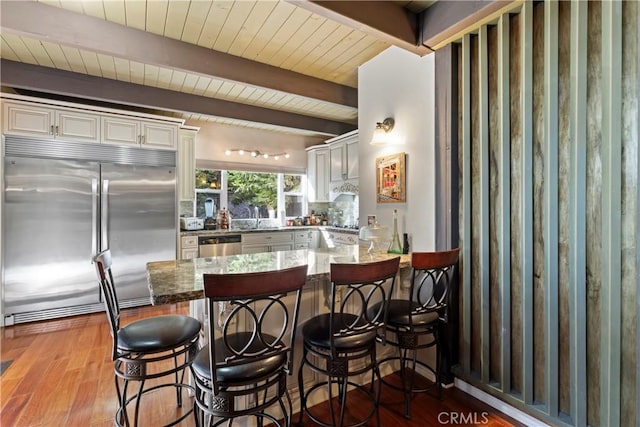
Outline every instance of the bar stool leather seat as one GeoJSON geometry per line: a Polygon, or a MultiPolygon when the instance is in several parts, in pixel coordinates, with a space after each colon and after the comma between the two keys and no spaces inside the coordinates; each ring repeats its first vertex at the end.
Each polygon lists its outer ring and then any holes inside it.
{"type": "Polygon", "coordinates": [[[200,322],[196,319],[188,316],[178,315],[163,315],[139,320],[131,323],[121,328],[117,334],[117,345],[119,350],[127,352],[156,352],[169,350],[175,347],[177,343],[183,343],[192,340],[200,331],[201,327],[200,322]]]}
{"type": "MultiPolygon", "coordinates": [[[[351,324],[365,326],[367,323],[362,320],[356,323],[357,316],[350,314],[340,314],[336,313],[334,319],[334,328],[330,328],[330,314],[325,314],[319,315],[305,322],[302,333],[307,344],[315,347],[328,349],[331,345],[331,338],[330,331],[339,329],[340,325],[351,324]]],[[[340,351],[356,348],[360,348],[364,345],[366,345],[376,338],[376,333],[372,331],[368,331],[361,334],[349,336],[336,337],[334,343],[336,349],[340,351]]]]}
{"type": "Polygon", "coordinates": [[[405,300],[391,300],[388,305],[388,312],[387,325],[391,325],[397,328],[409,327],[412,323],[415,326],[424,326],[431,325],[436,326],[435,323],[439,317],[437,312],[428,312],[411,315],[411,320],[410,317],[410,313],[414,312],[421,306],[417,302],[405,300]]]}
{"type": "MultiPolygon", "coordinates": [[[[285,353],[280,353],[270,357],[258,360],[247,360],[241,364],[224,366],[219,367],[216,371],[217,381],[223,383],[231,384],[251,381],[271,375],[276,373],[286,365],[287,359],[285,353]]],[[[200,377],[211,381],[209,349],[207,344],[198,354],[193,362],[192,367],[193,371],[200,377]]],[[[237,344],[249,342],[250,338],[250,333],[241,332],[227,337],[227,341],[237,348],[237,344]]],[[[215,349],[216,355],[220,355],[220,359],[225,359],[233,355],[232,354],[222,340],[218,339],[215,344],[215,349]]],[[[267,349],[267,346],[259,345],[254,341],[247,349],[248,352],[260,352],[267,349]]],[[[276,338],[267,334],[262,335],[270,342],[275,342],[276,338]]]]}

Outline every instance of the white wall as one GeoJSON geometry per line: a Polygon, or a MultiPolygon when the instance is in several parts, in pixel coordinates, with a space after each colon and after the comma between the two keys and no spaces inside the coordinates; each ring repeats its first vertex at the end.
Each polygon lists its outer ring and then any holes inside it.
{"type": "Polygon", "coordinates": [[[198,126],[200,130],[196,137],[195,151],[196,163],[197,167],[213,167],[242,170],[255,170],[269,172],[289,172],[306,173],[307,156],[305,148],[312,145],[322,144],[327,137],[311,137],[245,127],[241,127],[209,122],[191,122],[187,124],[198,126]],[[234,149],[257,150],[271,154],[286,152],[290,154],[290,159],[281,158],[277,160],[272,159],[254,158],[247,154],[240,156],[235,152],[230,156],[225,155],[226,149],[234,149]]]}
{"type": "Polygon", "coordinates": [[[379,223],[391,227],[393,209],[398,208],[399,230],[401,240],[403,231],[409,234],[412,251],[428,251],[435,250],[435,176],[435,54],[420,57],[396,47],[391,47],[360,67],[358,75],[359,135],[359,183],[360,187],[359,224],[367,224],[367,215],[375,214],[379,223]],[[399,152],[406,152],[406,203],[376,203],[375,190],[375,158],[399,152]],[[387,116],[395,119],[395,127],[390,134],[394,144],[383,146],[369,145],[376,122],[382,122],[387,116]]]}

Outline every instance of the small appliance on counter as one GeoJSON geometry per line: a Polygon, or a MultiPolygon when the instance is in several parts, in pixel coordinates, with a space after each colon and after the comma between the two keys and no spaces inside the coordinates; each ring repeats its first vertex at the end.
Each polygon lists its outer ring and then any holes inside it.
{"type": "Polygon", "coordinates": [[[215,216],[214,217],[215,211],[215,205],[213,199],[207,198],[205,201],[205,218],[204,223],[202,227],[208,230],[213,230],[217,229],[217,222],[215,216]]]}
{"type": "Polygon", "coordinates": [[[188,231],[200,230],[204,229],[204,219],[196,217],[180,217],[180,226],[181,230],[188,231]]]}

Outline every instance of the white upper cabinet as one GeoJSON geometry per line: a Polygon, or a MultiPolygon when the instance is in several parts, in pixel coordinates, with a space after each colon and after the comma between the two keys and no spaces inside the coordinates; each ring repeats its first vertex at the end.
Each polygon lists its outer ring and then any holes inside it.
{"type": "Polygon", "coordinates": [[[176,150],[178,127],[174,124],[168,124],[156,121],[127,118],[116,116],[102,116],[102,127],[103,131],[102,138],[103,143],[122,145],[136,145],[148,148],[167,149],[176,150]]]}
{"type": "Polygon", "coordinates": [[[346,166],[347,180],[356,179],[359,177],[359,162],[358,141],[356,136],[356,139],[345,142],[346,166]]]}
{"type": "Polygon", "coordinates": [[[176,150],[179,130],[184,123],[182,119],[147,115],[105,108],[10,94],[2,94],[3,123],[2,132],[6,134],[29,136],[69,141],[90,142],[120,145],[133,145],[145,148],[176,150]]]}
{"type": "Polygon", "coordinates": [[[182,129],[179,131],[178,154],[178,171],[177,175],[178,181],[178,196],[179,200],[193,200],[195,196],[195,138],[197,131],[196,127],[187,129],[182,129]]]}
{"type": "Polygon", "coordinates": [[[126,118],[114,117],[102,117],[102,140],[104,143],[120,145],[139,145],[141,140],[140,121],[126,118]]]}
{"type": "Polygon", "coordinates": [[[343,141],[338,143],[335,143],[330,146],[330,182],[342,181],[346,179],[346,156],[344,152],[345,148],[343,141]]]}
{"type": "Polygon", "coordinates": [[[99,142],[100,115],[61,108],[56,109],[48,107],[10,102],[5,102],[3,106],[4,126],[3,132],[7,134],[53,138],[58,138],[71,141],[99,142]]]}
{"type": "Polygon", "coordinates": [[[307,151],[307,181],[308,185],[307,196],[309,202],[318,202],[329,201],[329,148],[326,146],[320,146],[318,147],[310,147],[307,151]]]}
{"type": "Polygon", "coordinates": [[[356,130],[327,141],[329,145],[330,155],[330,182],[336,182],[357,179],[359,174],[358,151],[358,131],[356,130]]]}
{"type": "Polygon", "coordinates": [[[150,148],[167,149],[176,150],[178,129],[175,125],[156,122],[154,121],[142,121],[142,132],[141,145],[150,148]]]}

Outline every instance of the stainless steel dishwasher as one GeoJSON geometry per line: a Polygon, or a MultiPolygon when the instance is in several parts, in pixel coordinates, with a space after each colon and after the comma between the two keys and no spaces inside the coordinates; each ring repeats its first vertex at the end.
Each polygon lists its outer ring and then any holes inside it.
{"type": "Polygon", "coordinates": [[[224,256],[241,254],[241,234],[231,234],[233,235],[210,236],[198,236],[199,257],[207,257],[224,256]]]}

